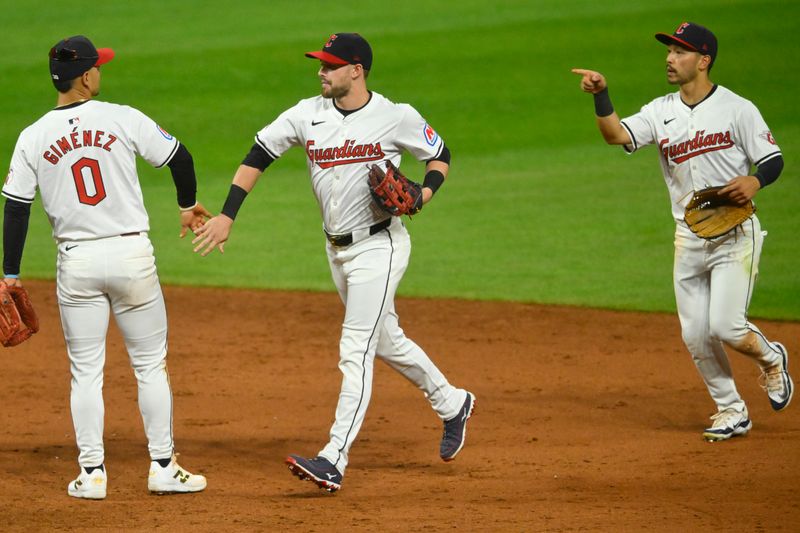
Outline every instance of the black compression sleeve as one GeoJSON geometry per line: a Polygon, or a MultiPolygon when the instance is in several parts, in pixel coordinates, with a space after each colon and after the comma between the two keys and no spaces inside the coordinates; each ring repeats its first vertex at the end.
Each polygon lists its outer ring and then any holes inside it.
{"type": "Polygon", "coordinates": [[[263,172],[274,160],[261,146],[256,143],[254,143],[250,151],[244,159],[241,164],[259,169],[263,172]]]}
{"type": "Polygon", "coordinates": [[[608,86],[601,91],[592,95],[594,96],[595,112],[597,117],[605,117],[613,114],[614,110],[608,91],[608,86]]]}
{"type": "Polygon", "coordinates": [[[449,165],[450,164],[451,156],[450,152],[447,146],[445,144],[438,156],[425,162],[436,161],[441,161],[449,165]]]}
{"type": "Polygon", "coordinates": [[[241,187],[235,184],[232,184],[221,212],[233,220],[235,220],[237,213],[248,193],[241,187]]]}
{"type": "Polygon", "coordinates": [[[7,198],[4,209],[4,218],[3,239],[4,253],[3,266],[4,274],[9,275],[19,275],[22,255],[26,238],[31,208],[31,204],[8,199],[7,198]]]}
{"type": "Polygon", "coordinates": [[[187,208],[196,205],[196,176],[192,156],[182,143],[168,164],[177,192],[177,200],[180,207],[187,208]]]}
{"type": "Polygon", "coordinates": [[[777,180],[784,166],[783,156],[779,155],[776,157],[772,158],[758,166],[757,172],[754,174],[760,182],[761,188],[765,187],[777,180]]]}

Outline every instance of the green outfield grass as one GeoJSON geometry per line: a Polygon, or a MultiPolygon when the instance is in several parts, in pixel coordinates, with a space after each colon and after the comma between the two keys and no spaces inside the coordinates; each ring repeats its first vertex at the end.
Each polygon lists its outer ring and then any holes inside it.
{"type": "MultiPolygon", "coordinates": [[[[758,195],[759,216],[769,233],[762,258],[761,276],[750,311],[753,316],[800,320],[800,254],[797,243],[799,188],[795,161],[800,150],[798,99],[798,2],[748,1],[599,2],[583,0],[540,1],[362,2],[351,4],[293,1],[108,2],[64,10],[48,2],[3,2],[5,46],[0,56],[0,117],[0,167],[7,167],[18,132],[54,104],[55,94],[47,74],[46,50],[61,37],[84,32],[100,46],[114,47],[118,57],[103,69],[102,99],[135,106],[151,116],[188,146],[198,167],[199,199],[215,212],[221,207],[234,171],[251,145],[255,132],[299,99],[317,94],[316,63],[302,57],[336,31],[359,31],[369,39],[376,55],[369,85],[395,101],[412,103],[445,138],[454,156],[450,177],[432,204],[409,224],[415,250],[400,294],[510,300],[653,311],[674,310],[671,275],[673,225],[666,190],[653,147],[633,156],[604,145],[595,129],[591,98],[580,92],[572,67],[594,68],[607,75],[616,109],[624,116],[636,112],[643,103],[672,90],[664,77],[665,48],[652,38],[656,31],[670,31],[684,19],[711,26],[721,41],[713,79],[757,103],[779,142],[787,164],[781,180],[758,195]]],[[[324,253],[319,213],[308,183],[302,150],[297,149],[272,165],[244,205],[224,254],[200,259],[178,235],[175,194],[169,172],[139,165],[162,281],[171,284],[333,290],[324,253]]],[[[55,252],[47,220],[36,202],[23,261],[24,277],[53,278],[55,252]]],[[[421,165],[407,161],[403,168],[421,179],[421,165]]]]}

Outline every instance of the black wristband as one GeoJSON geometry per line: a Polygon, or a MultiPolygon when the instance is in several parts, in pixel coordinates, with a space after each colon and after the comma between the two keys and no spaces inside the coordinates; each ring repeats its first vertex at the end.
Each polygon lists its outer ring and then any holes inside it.
{"type": "Polygon", "coordinates": [[[445,177],[441,171],[437,170],[431,170],[426,173],[424,178],[422,186],[430,189],[435,194],[438,189],[443,183],[445,181],[445,177]]]}
{"type": "Polygon", "coordinates": [[[242,204],[248,193],[241,187],[235,184],[232,184],[221,212],[233,220],[234,220],[242,204]]]}
{"type": "Polygon", "coordinates": [[[592,95],[594,96],[595,112],[597,117],[605,117],[614,113],[614,109],[608,92],[608,86],[601,91],[592,95]]]}

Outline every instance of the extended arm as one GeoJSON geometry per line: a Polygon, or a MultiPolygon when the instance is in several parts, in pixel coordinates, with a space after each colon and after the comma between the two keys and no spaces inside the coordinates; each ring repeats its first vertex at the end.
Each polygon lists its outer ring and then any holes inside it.
{"type": "Polygon", "coordinates": [[[606,142],[611,145],[625,145],[633,143],[630,136],[614,110],[609,96],[607,83],[603,75],[598,72],[584,69],[572,69],[572,72],[581,76],[581,88],[584,92],[591,93],[594,97],[597,126],[606,142]]]}
{"type": "Polygon", "coordinates": [[[181,231],[179,236],[183,238],[189,230],[196,231],[211,215],[202,205],[196,201],[196,175],[192,156],[186,147],[181,144],[172,158],[168,163],[177,192],[177,199],[180,210],[181,231]]]}
{"type": "Polygon", "coordinates": [[[197,233],[195,238],[192,242],[196,245],[193,251],[200,252],[202,256],[208,255],[214,248],[218,248],[220,253],[224,253],[224,244],[228,238],[235,218],[246,196],[254,187],[262,173],[262,169],[257,168],[241,163],[235,174],[224,206],[220,214],[207,221],[197,233]]]}

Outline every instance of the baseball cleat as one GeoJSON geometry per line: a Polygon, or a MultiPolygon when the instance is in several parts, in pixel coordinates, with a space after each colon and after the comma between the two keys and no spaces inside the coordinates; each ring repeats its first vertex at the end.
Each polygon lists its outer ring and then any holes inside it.
{"type": "Polygon", "coordinates": [[[467,421],[472,415],[474,411],[476,400],[475,396],[471,393],[467,391],[467,397],[458,414],[451,419],[444,422],[444,430],[442,439],[440,445],[440,457],[445,461],[452,461],[463,447],[465,441],[467,421]]]}
{"type": "Polygon", "coordinates": [[[332,493],[338,491],[341,487],[343,476],[333,464],[328,460],[322,457],[317,457],[310,459],[291,454],[284,460],[292,474],[302,480],[307,480],[313,482],[320,488],[332,493]]]}
{"type": "Polygon", "coordinates": [[[82,467],[79,476],[68,485],[68,494],[73,497],[98,500],[106,498],[107,488],[107,475],[104,469],[97,468],[93,470],[91,474],[87,474],[82,467]]]}
{"type": "Polygon", "coordinates": [[[710,417],[714,422],[711,427],[706,429],[703,434],[703,438],[709,442],[715,442],[729,439],[734,436],[745,435],[752,427],[751,419],[750,421],[746,407],[741,412],[732,408],[727,408],[710,417]]]}
{"type": "Polygon", "coordinates": [[[167,467],[162,467],[155,461],[151,461],[148,480],[148,488],[150,492],[161,495],[165,494],[190,493],[203,491],[207,485],[207,479],[203,476],[190,473],[178,464],[174,455],[170,463],[167,467]]]}
{"type": "Polygon", "coordinates": [[[789,404],[792,398],[794,390],[794,386],[788,371],[788,354],[786,349],[781,343],[773,342],[772,344],[779,350],[781,357],[779,363],[775,365],[767,371],[763,371],[759,379],[760,385],[767,393],[772,408],[776,411],[780,411],[786,408],[789,404]]]}

